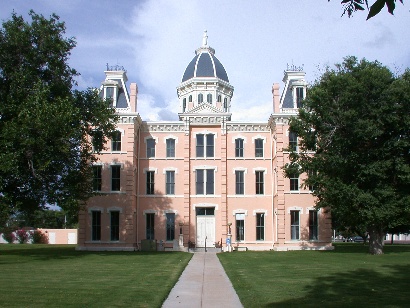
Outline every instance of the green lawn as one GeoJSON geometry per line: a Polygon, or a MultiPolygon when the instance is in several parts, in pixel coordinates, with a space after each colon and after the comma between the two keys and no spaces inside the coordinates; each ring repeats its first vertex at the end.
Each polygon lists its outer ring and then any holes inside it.
{"type": "Polygon", "coordinates": [[[219,254],[219,258],[245,307],[410,307],[410,245],[385,245],[385,255],[373,256],[367,254],[368,247],[361,244],[339,243],[334,251],[253,252],[239,252],[219,254]]]}
{"type": "Polygon", "coordinates": [[[145,307],[160,307],[179,277],[192,255],[187,253],[173,252],[150,253],[134,252],[85,252],[75,251],[75,246],[65,245],[60,246],[54,245],[0,244],[0,307],[145,307]]]}

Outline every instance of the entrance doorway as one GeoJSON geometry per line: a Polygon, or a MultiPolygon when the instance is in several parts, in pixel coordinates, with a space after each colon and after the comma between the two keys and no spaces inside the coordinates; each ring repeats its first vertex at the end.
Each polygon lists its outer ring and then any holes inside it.
{"type": "Polygon", "coordinates": [[[213,247],[215,243],[215,208],[213,207],[205,208],[197,208],[196,211],[196,247],[205,247],[205,242],[207,247],[213,247]]]}

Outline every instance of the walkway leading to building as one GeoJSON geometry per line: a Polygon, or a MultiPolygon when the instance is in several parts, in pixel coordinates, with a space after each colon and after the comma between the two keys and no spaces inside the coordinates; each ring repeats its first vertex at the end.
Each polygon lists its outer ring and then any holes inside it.
{"type": "Polygon", "coordinates": [[[233,307],[243,307],[238,297],[215,252],[196,252],[186,267],[177,283],[171,291],[163,306],[164,308],[185,307],[222,307],[226,308],[233,307]]]}

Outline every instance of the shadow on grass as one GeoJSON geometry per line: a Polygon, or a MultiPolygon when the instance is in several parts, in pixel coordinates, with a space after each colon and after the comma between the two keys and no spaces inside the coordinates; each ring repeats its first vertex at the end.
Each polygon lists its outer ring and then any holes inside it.
{"type": "Polygon", "coordinates": [[[76,250],[76,245],[38,245],[22,244],[24,245],[16,244],[5,244],[0,247],[0,256],[12,256],[16,259],[0,259],[0,264],[23,262],[25,257],[28,257],[28,261],[33,259],[43,261],[63,259],[77,259],[86,256],[128,256],[132,255],[136,257],[140,256],[155,255],[164,255],[176,252],[150,252],[128,251],[86,251],[76,250]]]}
{"type": "MultiPolygon", "coordinates": [[[[354,253],[367,254],[369,250],[369,246],[368,244],[358,243],[335,243],[332,245],[336,248],[335,249],[331,251],[322,251],[325,253],[338,253],[336,254],[345,253],[354,253]]],[[[384,244],[384,250],[383,248],[384,254],[399,253],[406,252],[410,252],[410,245],[396,244],[392,245],[388,244],[384,244]]]]}
{"type": "Polygon", "coordinates": [[[294,299],[278,302],[269,303],[264,307],[352,307],[356,306],[365,307],[408,307],[410,298],[409,292],[410,286],[410,265],[406,265],[386,266],[385,268],[388,273],[382,274],[372,270],[362,269],[333,274],[328,276],[316,278],[312,285],[306,287],[303,291],[303,295],[298,294],[294,294],[294,299]]]}

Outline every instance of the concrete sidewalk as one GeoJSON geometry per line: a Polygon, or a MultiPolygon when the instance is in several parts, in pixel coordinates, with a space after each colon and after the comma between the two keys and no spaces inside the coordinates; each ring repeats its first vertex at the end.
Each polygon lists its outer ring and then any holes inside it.
{"type": "Polygon", "coordinates": [[[185,269],[177,283],[171,291],[163,306],[164,308],[183,307],[222,307],[226,308],[231,307],[243,307],[241,303],[215,252],[196,252],[185,269]]]}

